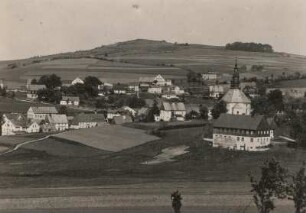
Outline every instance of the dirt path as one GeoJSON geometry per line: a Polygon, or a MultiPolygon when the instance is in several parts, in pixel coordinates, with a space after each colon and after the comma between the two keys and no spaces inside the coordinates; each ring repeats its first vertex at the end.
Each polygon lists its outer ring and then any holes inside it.
{"type": "Polygon", "coordinates": [[[32,140],[23,142],[19,144],[15,145],[13,149],[10,149],[2,153],[0,153],[0,156],[2,156],[9,153],[13,152],[17,150],[21,147],[27,144],[36,142],[44,140],[50,137],[52,135],[48,135],[42,138],[32,140]]]}

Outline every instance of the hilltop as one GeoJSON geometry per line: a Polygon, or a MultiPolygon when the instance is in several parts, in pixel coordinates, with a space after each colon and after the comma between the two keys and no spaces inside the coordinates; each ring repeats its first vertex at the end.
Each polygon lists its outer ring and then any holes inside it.
{"type": "Polygon", "coordinates": [[[93,75],[98,77],[105,81],[114,82],[126,82],[137,81],[140,76],[144,76],[161,74],[168,78],[185,78],[186,74],[190,70],[202,73],[209,70],[229,74],[232,70],[235,58],[237,57],[239,65],[243,76],[252,77],[250,76],[263,77],[272,75],[276,76],[286,72],[295,72],[306,73],[306,57],[298,55],[283,53],[266,53],[226,50],[224,46],[213,46],[196,44],[178,43],[139,39],[107,45],[88,50],[64,53],[26,59],[11,61],[4,61],[0,62],[0,77],[11,85],[20,85],[25,83],[26,79],[33,78],[46,74],[54,73],[62,77],[62,79],[71,79],[77,76],[84,77],[88,75],[93,75]],[[253,65],[260,65],[265,68],[259,71],[255,71],[251,69],[253,65]]]}

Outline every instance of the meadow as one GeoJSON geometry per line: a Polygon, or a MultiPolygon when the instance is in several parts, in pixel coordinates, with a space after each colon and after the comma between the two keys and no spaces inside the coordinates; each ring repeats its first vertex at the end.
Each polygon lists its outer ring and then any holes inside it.
{"type": "Polygon", "coordinates": [[[234,182],[244,185],[249,181],[248,175],[251,171],[254,175],[258,175],[260,167],[264,161],[273,157],[279,160],[285,168],[287,168],[292,172],[301,166],[306,156],[306,150],[289,148],[285,146],[275,146],[270,150],[266,152],[241,152],[210,148],[202,139],[203,133],[203,127],[195,127],[193,128],[165,130],[162,138],[155,140],[117,152],[107,153],[101,150],[81,144],[53,138],[48,140],[30,144],[16,151],[5,156],[0,156],[0,163],[1,167],[0,176],[0,187],[25,187],[85,186],[150,183],[157,183],[170,184],[176,182],[234,182]],[[187,153],[173,158],[173,161],[149,165],[143,164],[143,162],[149,161],[161,154],[164,149],[179,146],[188,146],[187,153]]]}

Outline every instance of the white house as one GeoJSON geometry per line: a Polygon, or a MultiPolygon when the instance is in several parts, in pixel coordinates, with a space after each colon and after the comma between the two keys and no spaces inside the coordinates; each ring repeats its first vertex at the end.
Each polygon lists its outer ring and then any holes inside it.
{"type": "Polygon", "coordinates": [[[105,123],[105,118],[103,114],[88,114],[83,113],[76,115],[73,119],[71,124],[71,128],[74,129],[90,128],[94,127],[99,126],[105,123]]]}
{"type": "Polygon", "coordinates": [[[1,126],[2,134],[3,135],[14,135],[18,133],[18,132],[31,133],[36,133],[40,131],[40,127],[38,123],[35,121],[28,121],[26,117],[23,115],[19,113],[13,113],[9,114],[4,114],[3,117],[3,122],[1,126]]]}
{"type": "Polygon", "coordinates": [[[162,87],[158,86],[153,86],[155,85],[151,86],[148,88],[148,93],[157,94],[161,94],[162,92],[162,87]]]}
{"type": "Polygon", "coordinates": [[[140,77],[139,80],[140,86],[148,86],[154,84],[154,85],[163,86],[170,86],[172,85],[172,81],[171,80],[167,80],[164,78],[159,74],[160,75],[158,75],[154,77],[140,77]]]}
{"type": "Polygon", "coordinates": [[[186,110],[184,103],[180,102],[163,102],[160,110],[160,114],[158,118],[156,115],[156,121],[167,121],[174,120],[183,121],[185,120],[186,110]]]}
{"type": "Polygon", "coordinates": [[[175,93],[167,92],[162,94],[162,98],[167,99],[179,99],[179,98],[175,93]]]}
{"type": "Polygon", "coordinates": [[[71,85],[80,84],[84,84],[84,81],[80,78],[79,77],[75,78],[73,81],[72,79],[71,85]]]}
{"type": "Polygon", "coordinates": [[[205,81],[211,81],[213,82],[217,80],[218,78],[218,76],[216,72],[207,72],[202,74],[202,79],[205,81]]]}
{"type": "Polygon", "coordinates": [[[41,120],[45,120],[47,115],[56,114],[58,114],[58,112],[56,108],[54,107],[30,107],[27,112],[27,119],[41,120]]]}
{"type": "Polygon", "coordinates": [[[113,86],[113,90],[114,94],[118,94],[118,95],[122,94],[126,94],[127,92],[127,85],[123,84],[117,84],[113,86]]]}
{"type": "Polygon", "coordinates": [[[79,106],[80,101],[79,97],[73,96],[63,96],[61,102],[60,100],[60,105],[68,105],[79,106]]]}
{"type": "Polygon", "coordinates": [[[121,114],[120,110],[115,110],[109,109],[107,112],[107,119],[108,121],[113,119],[113,118],[117,116],[121,116],[121,114]]]}
{"type": "Polygon", "coordinates": [[[128,112],[134,117],[135,117],[137,112],[135,112],[137,111],[132,108],[128,106],[125,106],[121,108],[123,109],[123,110],[128,112]]]}
{"type": "Polygon", "coordinates": [[[140,83],[132,83],[128,84],[128,85],[127,89],[129,93],[136,93],[140,91],[139,84],[140,83]]]}
{"type": "Polygon", "coordinates": [[[30,84],[28,85],[27,86],[27,98],[30,99],[36,99],[38,98],[38,94],[37,93],[39,90],[46,89],[46,86],[44,85],[40,85],[30,84]]]}
{"type": "Polygon", "coordinates": [[[267,149],[271,142],[270,133],[271,128],[265,118],[261,115],[256,116],[240,115],[235,115],[223,113],[213,124],[213,147],[218,147],[231,149],[235,150],[258,151],[263,151],[267,149]]]}
{"type": "Polygon", "coordinates": [[[210,85],[209,88],[209,96],[212,98],[217,98],[221,97],[224,93],[224,89],[222,85],[210,85]]]}
{"type": "Polygon", "coordinates": [[[69,127],[67,116],[64,114],[50,114],[52,115],[47,115],[46,122],[48,124],[57,131],[63,131],[68,129],[69,127]]]}

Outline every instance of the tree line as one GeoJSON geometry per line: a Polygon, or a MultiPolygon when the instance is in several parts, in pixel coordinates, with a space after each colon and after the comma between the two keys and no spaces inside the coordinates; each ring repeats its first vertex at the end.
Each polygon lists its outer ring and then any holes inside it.
{"type": "Polygon", "coordinates": [[[235,43],[230,43],[226,44],[225,49],[230,50],[238,50],[243,51],[256,52],[260,52],[273,53],[274,51],[271,45],[267,44],[256,43],[252,42],[248,43],[240,42],[233,42],[235,43]]]}

